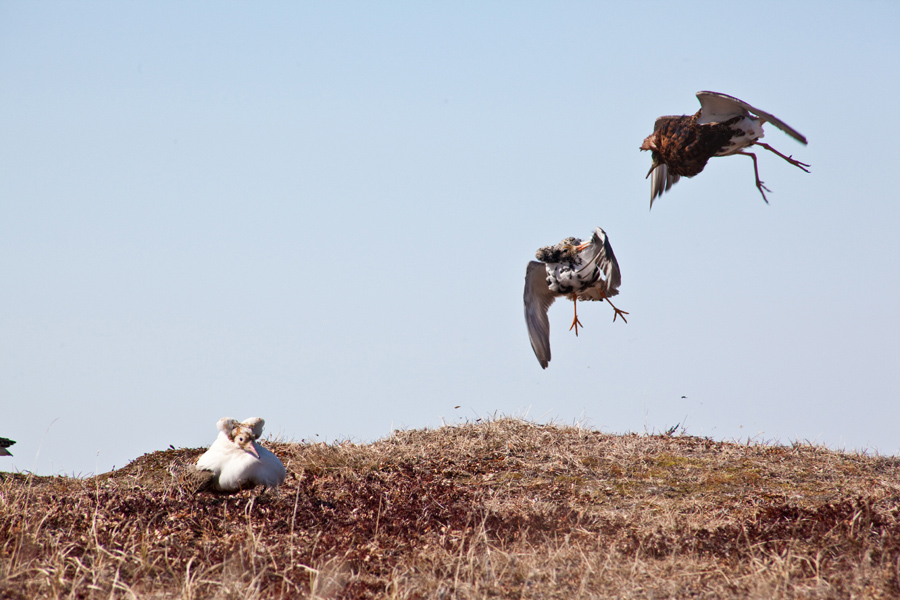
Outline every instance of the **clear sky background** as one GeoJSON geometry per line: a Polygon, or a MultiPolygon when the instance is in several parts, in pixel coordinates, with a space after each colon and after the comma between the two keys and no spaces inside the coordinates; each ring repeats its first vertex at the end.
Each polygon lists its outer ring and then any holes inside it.
{"type": "Polygon", "coordinates": [[[892,127],[900,96],[900,3],[888,2],[661,3],[478,2],[390,3],[2,2],[0,13],[0,435],[18,441],[0,469],[83,475],[119,467],[146,452],[212,443],[218,418],[263,416],[269,433],[295,440],[375,440],[398,428],[421,428],[503,414],[586,425],[609,433],[659,432],[679,423],[692,436],[787,443],[797,440],[900,455],[900,150],[892,127]],[[809,175],[759,148],[760,175],[772,192],[767,207],[754,185],[750,159],[714,157],[700,176],[682,180],[648,212],[650,155],[637,150],[658,116],[696,112],[696,90],[729,93],[776,115],[808,137],[808,148],[768,125],[765,142],[813,166],[809,175]],[[525,268],[537,248],[573,235],[585,238],[596,225],[606,229],[624,275],[617,306],[631,313],[624,325],[606,304],[580,304],[580,337],[570,333],[571,303],[559,301],[550,310],[552,362],[543,372],[529,346],[521,305],[525,268]]]}

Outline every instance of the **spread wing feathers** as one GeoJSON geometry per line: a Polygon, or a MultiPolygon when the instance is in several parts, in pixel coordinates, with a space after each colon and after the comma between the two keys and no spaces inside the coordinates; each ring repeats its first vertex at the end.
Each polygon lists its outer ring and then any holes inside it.
{"type": "Polygon", "coordinates": [[[263,418],[257,417],[252,418],[248,418],[240,424],[248,428],[252,431],[254,438],[258,439],[262,436],[263,429],[265,422],[263,418]]]}
{"type": "Polygon", "coordinates": [[[12,456],[12,453],[5,449],[15,444],[16,442],[10,439],[6,438],[0,438],[0,456],[12,456]]]}
{"type": "Polygon", "coordinates": [[[548,310],[556,298],[550,290],[547,281],[547,272],[545,264],[537,261],[530,261],[527,266],[524,291],[524,304],[525,316],[530,342],[534,352],[542,367],[546,369],[551,358],[549,335],[549,327],[548,310]]]}
{"type": "Polygon", "coordinates": [[[661,197],[664,192],[669,190],[681,177],[675,174],[670,174],[666,164],[662,163],[656,163],[646,177],[654,176],[651,180],[651,209],[656,198],[661,197]]]}
{"type": "Polygon", "coordinates": [[[736,116],[747,116],[751,113],[759,117],[763,123],[769,122],[803,144],[807,144],[807,138],[776,117],[749,104],[737,98],[724,94],[708,91],[701,91],[696,94],[701,104],[700,116],[697,124],[714,123],[725,121],[736,116]]]}
{"type": "MultiPolygon", "coordinates": [[[[596,287],[600,287],[606,296],[613,296],[618,294],[618,289],[621,284],[621,275],[619,265],[607,236],[602,228],[596,227],[593,233],[590,245],[582,252],[581,256],[585,264],[596,264],[605,276],[602,284],[598,281],[596,287]]],[[[595,288],[590,288],[578,296],[580,300],[602,300],[603,296],[595,288]]]]}

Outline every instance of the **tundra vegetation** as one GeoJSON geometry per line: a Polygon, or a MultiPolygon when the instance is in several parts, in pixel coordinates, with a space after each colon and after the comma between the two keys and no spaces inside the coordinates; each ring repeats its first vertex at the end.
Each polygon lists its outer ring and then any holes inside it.
{"type": "Polygon", "coordinates": [[[900,598],[900,458],[834,451],[806,443],[729,443],[685,435],[613,435],[578,426],[542,425],[516,419],[502,418],[429,430],[398,431],[377,443],[266,443],[286,465],[289,479],[279,489],[244,491],[227,497],[193,492],[184,473],[204,449],[174,449],[146,454],[119,470],[89,478],[0,474],[0,595],[1,599],[64,598],[242,599],[295,598],[559,598],[900,598]]]}

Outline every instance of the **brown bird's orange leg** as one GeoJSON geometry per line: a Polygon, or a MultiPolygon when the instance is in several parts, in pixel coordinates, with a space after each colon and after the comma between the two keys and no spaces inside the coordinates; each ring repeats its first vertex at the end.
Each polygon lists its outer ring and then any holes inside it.
{"type": "Polygon", "coordinates": [[[756,185],[762,195],[764,200],[768,205],[768,201],[765,195],[765,191],[772,192],[768,188],[764,186],[763,182],[759,179],[756,155],[754,153],[746,152],[741,151],[734,154],[744,155],[752,158],[754,164],[754,168],[756,183],[756,185]]]}
{"type": "Polygon", "coordinates": [[[784,155],[767,144],[766,143],[756,142],[756,146],[757,145],[761,146],[770,151],[774,153],[788,162],[793,165],[808,173],[810,172],[808,168],[810,165],[799,161],[791,157],[793,156],[786,156],[784,155]]]}
{"type": "Polygon", "coordinates": [[[575,331],[577,337],[578,334],[578,326],[584,327],[583,326],[578,319],[577,314],[577,297],[573,294],[569,296],[571,300],[572,298],[574,309],[574,317],[572,325],[570,327],[570,332],[574,327],[575,331]]]}

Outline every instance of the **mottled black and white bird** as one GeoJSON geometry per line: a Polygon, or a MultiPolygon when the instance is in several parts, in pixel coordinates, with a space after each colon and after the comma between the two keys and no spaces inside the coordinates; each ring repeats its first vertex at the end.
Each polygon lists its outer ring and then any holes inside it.
{"type": "Polygon", "coordinates": [[[652,151],[652,165],[647,177],[653,176],[651,183],[651,209],[655,199],[660,196],[682,177],[692,177],[701,172],[711,157],[737,154],[749,156],[753,161],[757,187],[767,203],[765,192],[770,191],[759,178],[756,155],[743,150],[755,144],[772,152],[806,172],[810,166],[779,152],[767,144],[759,141],[764,135],[762,124],[769,122],[803,144],[808,144],[805,137],[779,119],[732,96],[710,91],[701,91],[696,94],[702,108],[695,114],[690,116],[663,116],[656,120],[653,133],[645,139],[639,149],[652,151]]]}
{"type": "Polygon", "coordinates": [[[613,320],[628,313],[617,308],[610,302],[609,297],[617,295],[621,280],[619,265],[604,230],[597,227],[589,241],[585,242],[578,238],[570,237],[555,245],[541,248],[535,253],[538,261],[530,261],[527,266],[524,291],[524,311],[531,345],[541,366],[546,369],[551,358],[548,311],[556,297],[564,296],[572,300],[575,307],[575,315],[570,329],[575,328],[576,335],[581,324],[577,316],[577,300],[608,301],[615,311],[613,320]]]}
{"type": "Polygon", "coordinates": [[[284,482],[286,474],[285,466],[272,452],[256,443],[263,431],[264,419],[256,417],[239,422],[232,418],[222,418],[216,423],[219,433],[217,438],[207,451],[199,457],[196,466],[199,471],[209,474],[208,481],[201,486],[199,490],[230,493],[257,486],[276,487],[284,482]]]}
{"type": "Polygon", "coordinates": [[[12,456],[12,453],[6,449],[15,444],[16,442],[7,438],[0,437],[0,456],[12,456]]]}

